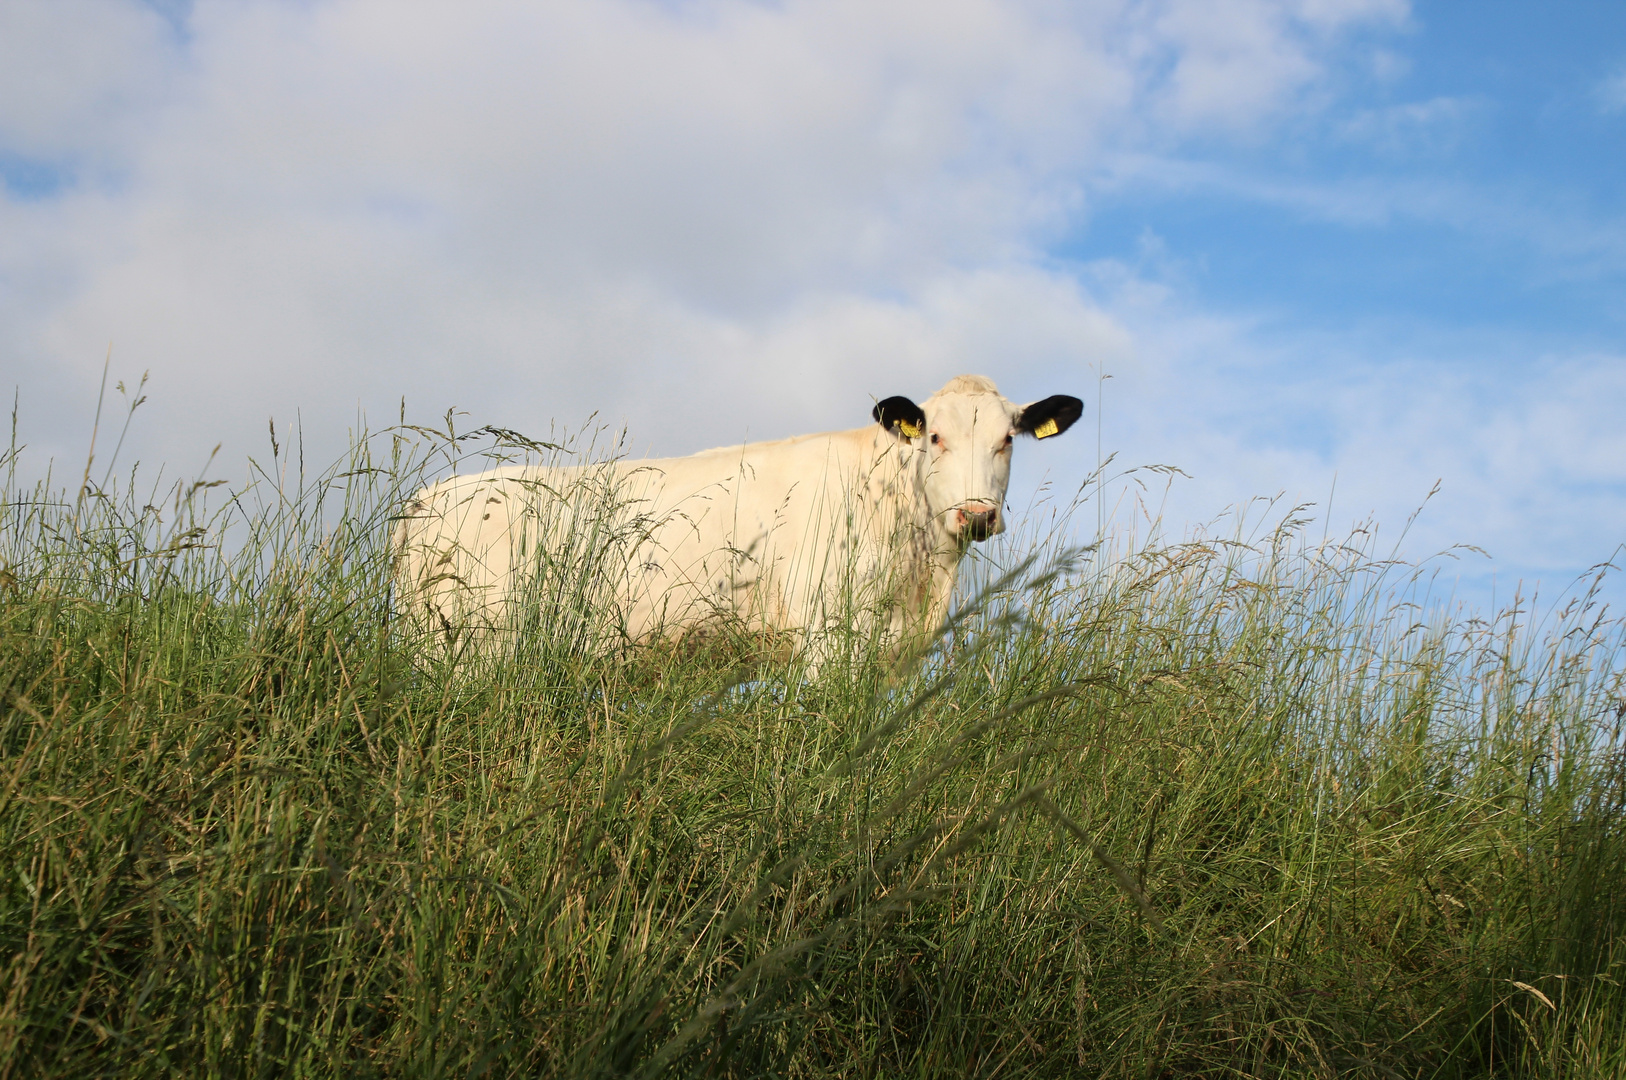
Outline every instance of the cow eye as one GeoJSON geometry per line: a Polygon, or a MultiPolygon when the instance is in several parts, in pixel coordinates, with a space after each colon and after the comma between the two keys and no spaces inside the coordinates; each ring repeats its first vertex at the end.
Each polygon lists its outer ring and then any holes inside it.
{"type": "Polygon", "coordinates": [[[930,436],[930,442],[934,445],[940,444],[940,435],[936,432],[932,432],[930,436]]]}

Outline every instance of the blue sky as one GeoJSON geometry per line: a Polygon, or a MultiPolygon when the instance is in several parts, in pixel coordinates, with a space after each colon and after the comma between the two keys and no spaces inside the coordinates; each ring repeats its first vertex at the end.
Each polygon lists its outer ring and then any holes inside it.
{"type": "Polygon", "coordinates": [[[1268,311],[1284,322],[1331,327],[1423,324],[1554,336],[1572,346],[1618,347],[1626,322],[1621,286],[1626,272],[1626,222],[1622,218],[1626,173],[1626,97],[1611,103],[1603,88],[1626,68],[1626,5],[1602,2],[1490,3],[1417,5],[1406,25],[1380,36],[1385,72],[1355,56],[1339,66],[1346,94],[1323,113],[1260,143],[1193,148],[1164,183],[1127,183],[1104,197],[1057,253],[1082,258],[1125,255],[1149,234],[1192,265],[1191,284],[1213,305],[1268,311]]]}
{"type": "MultiPolygon", "coordinates": [[[[1334,402],[1345,392],[1339,383],[1382,378],[1396,400],[1421,384],[1448,382],[1450,405],[1472,417],[1504,411],[1554,375],[1595,374],[1608,386],[1598,404],[1619,415],[1626,329],[1626,5],[1593,2],[1493,4],[1421,4],[1335,64],[1335,98],[1322,110],[1263,139],[1180,147],[1156,160],[1135,162],[1105,185],[1054,254],[1070,260],[1124,260],[1174,282],[1185,304],[1250,320],[1249,341],[1275,356],[1244,377],[1307,388],[1321,383],[1334,402]]],[[[1619,516],[1599,509],[1624,495],[1619,443],[1598,446],[1598,470],[1557,469],[1535,482],[1549,490],[1505,495],[1499,512],[1528,519],[1491,524],[1464,499],[1425,527],[1412,555],[1453,542],[1484,544],[1495,559],[1466,558],[1460,594],[1481,605],[1523,579],[1544,579],[1548,589],[1626,540],[1619,516]]],[[[1251,443],[1313,453],[1328,465],[1360,470],[1360,458],[1340,453],[1359,417],[1334,419],[1312,399],[1285,410],[1239,410],[1251,443]]],[[[1418,498],[1416,472],[1394,478],[1418,498]]],[[[1444,477],[1446,493],[1463,485],[1461,475],[1444,477]]],[[[1497,467],[1487,461],[1479,468],[1494,485],[1497,467]]],[[[1439,434],[1446,441],[1461,432],[1454,423],[1439,434]]],[[[1395,525],[1397,500],[1384,517],[1395,525]]]]}
{"type": "MultiPolygon", "coordinates": [[[[114,380],[152,376],[126,455],[189,474],[221,443],[215,473],[240,477],[269,420],[305,428],[309,460],[337,455],[357,417],[433,419],[454,406],[478,422],[538,432],[597,413],[657,455],[865,422],[872,398],[925,394],[962,370],[990,374],[1013,399],[1073,391],[1093,403],[1076,435],[1027,450],[1017,465],[1017,506],[1040,485],[1071,490],[1096,466],[1096,440],[1123,465],[1172,463],[1191,476],[1152,498],[1168,535],[1188,535],[1256,496],[1315,502],[1333,534],[1374,519],[1392,536],[1438,484],[1403,546],[1414,559],[1463,543],[1489,551],[1450,565],[1458,596],[1483,607],[1521,580],[1557,589],[1626,540],[1626,198],[1626,4],[1377,0],[782,0],[464,0],[20,0],[0,6],[0,372],[16,391],[31,465],[82,459],[108,344],[114,380]]],[[[1132,479],[1100,492],[1129,528],[1132,479]]]]}

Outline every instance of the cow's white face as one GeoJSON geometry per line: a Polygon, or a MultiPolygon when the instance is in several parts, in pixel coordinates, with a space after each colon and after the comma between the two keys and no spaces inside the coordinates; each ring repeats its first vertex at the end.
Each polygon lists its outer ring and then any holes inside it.
{"type": "Polygon", "coordinates": [[[977,376],[959,376],[918,407],[905,398],[889,398],[875,406],[874,417],[898,439],[908,442],[918,455],[929,513],[947,534],[960,542],[980,541],[1005,529],[1004,504],[1016,436],[1027,434],[1044,439],[1065,432],[1082,412],[1082,401],[1060,394],[1026,406],[1017,406],[999,394],[991,381],[977,376]]]}

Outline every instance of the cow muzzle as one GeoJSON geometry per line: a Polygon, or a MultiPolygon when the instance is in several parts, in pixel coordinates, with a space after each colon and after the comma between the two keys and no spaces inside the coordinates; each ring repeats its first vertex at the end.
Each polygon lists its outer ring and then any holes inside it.
{"type": "Polygon", "coordinates": [[[957,537],[974,541],[982,541],[997,532],[999,524],[997,507],[986,503],[966,503],[953,511],[957,537]]]}

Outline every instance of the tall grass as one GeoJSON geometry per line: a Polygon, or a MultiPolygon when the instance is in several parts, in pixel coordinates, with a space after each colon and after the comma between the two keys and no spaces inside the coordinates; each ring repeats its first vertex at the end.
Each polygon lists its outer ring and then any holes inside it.
{"type": "Polygon", "coordinates": [[[1310,543],[1290,514],[1258,536],[1084,553],[1042,548],[971,601],[928,653],[901,665],[857,641],[811,675],[796,660],[721,639],[690,649],[587,648],[568,594],[505,647],[456,663],[393,616],[388,541],[391,517],[427,471],[467,445],[452,433],[435,444],[365,440],[341,467],[304,482],[273,464],[239,492],[180,489],[160,505],[129,485],[65,494],[11,483],[0,511],[0,958],[0,1076],[1576,1076],[1626,1076],[1626,750],[1621,739],[1623,631],[1581,599],[1541,618],[1522,606],[1483,621],[1409,603],[1407,570],[1356,546],[1310,543]]]}

